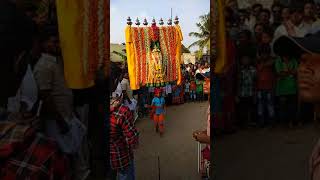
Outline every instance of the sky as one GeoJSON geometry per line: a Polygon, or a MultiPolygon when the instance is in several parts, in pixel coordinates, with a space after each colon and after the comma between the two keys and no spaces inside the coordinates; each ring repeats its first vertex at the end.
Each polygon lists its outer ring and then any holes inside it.
{"type": "MultiPolygon", "coordinates": [[[[115,43],[119,44],[125,42],[125,35],[124,31],[126,26],[128,16],[130,16],[134,24],[138,16],[141,25],[145,17],[149,24],[149,26],[154,16],[158,25],[160,18],[163,18],[164,22],[167,23],[167,21],[170,17],[172,7],[172,12],[173,20],[177,16],[179,17],[180,25],[183,33],[184,39],[182,43],[187,47],[193,42],[197,40],[197,39],[189,36],[189,33],[194,31],[197,32],[198,30],[195,23],[199,22],[199,16],[209,13],[210,9],[210,0],[110,0],[110,39],[111,43],[115,43]]],[[[197,50],[197,48],[192,48],[191,51],[197,50]]]]}

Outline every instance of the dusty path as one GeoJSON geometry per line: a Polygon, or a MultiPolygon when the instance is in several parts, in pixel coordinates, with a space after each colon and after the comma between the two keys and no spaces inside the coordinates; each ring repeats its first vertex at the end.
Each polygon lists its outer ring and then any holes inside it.
{"type": "Polygon", "coordinates": [[[142,119],[138,120],[136,125],[141,134],[139,147],[135,154],[137,180],[158,180],[158,155],[160,156],[161,180],[198,180],[200,178],[197,172],[197,145],[192,136],[192,132],[195,130],[206,128],[206,117],[207,103],[187,103],[182,105],[169,107],[167,111],[165,126],[165,133],[162,138],[157,134],[155,132],[152,121],[149,119],[142,119]]]}
{"type": "Polygon", "coordinates": [[[242,130],[234,134],[216,138],[214,152],[215,176],[215,180],[304,180],[308,179],[308,159],[312,150],[313,145],[315,144],[320,136],[320,130],[315,128],[313,124],[311,123],[308,125],[294,129],[290,129],[282,127],[277,128],[272,130],[268,129],[256,129],[242,130]]]}

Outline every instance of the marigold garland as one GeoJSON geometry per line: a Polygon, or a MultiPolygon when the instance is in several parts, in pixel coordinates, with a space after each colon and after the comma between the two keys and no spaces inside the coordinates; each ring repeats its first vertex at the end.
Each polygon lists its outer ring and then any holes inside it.
{"type": "Polygon", "coordinates": [[[173,26],[166,26],[158,27],[153,25],[150,27],[135,27],[131,28],[135,55],[135,63],[136,75],[135,80],[137,84],[142,85],[160,87],[166,85],[167,83],[176,81],[178,76],[178,68],[180,68],[180,63],[176,60],[177,44],[177,29],[173,26]],[[155,53],[157,52],[152,53],[153,48],[160,49],[160,54],[155,53]]]}

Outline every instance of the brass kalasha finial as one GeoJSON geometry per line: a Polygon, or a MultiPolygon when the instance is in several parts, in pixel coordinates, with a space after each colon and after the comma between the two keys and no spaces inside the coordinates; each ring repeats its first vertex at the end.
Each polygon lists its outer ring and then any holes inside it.
{"type": "Polygon", "coordinates": [[[138,18],[137,17],[135,25],[136,24],[138,27],[140,24],[140,22],[138,18]]]}
{"type": "Polygon", "coordinates": [[[169,25],[172,25],[172,19],[170,17],[167,24],[169,25]]]}
{"type": "Polygon", "coordinates": [[[152,24],[152,25],[156,25],[156,21],[153,17],[152,24]]]}
{"type": "Polygon", "coordinates": [[[130,16],[127,18],[127,23],[128,25],[132,25],[132,22],[130,16]]]}
{"type": "Polygon", "coordinates": [[[177,15],[175,18],[174,24],[175,22],[176,25],[179,24],[179,19],[177,15]]]}
{"type": "Polygon", "coordinates": [[[164,25],[164,22],[162,18],[161,18],[159,22],[160,25],[164,25]]]}
{"type": "Polygon", "coordinates": [[[147,26],[148,24],[146,17],[143,22],[143,25],[147,26]]]}

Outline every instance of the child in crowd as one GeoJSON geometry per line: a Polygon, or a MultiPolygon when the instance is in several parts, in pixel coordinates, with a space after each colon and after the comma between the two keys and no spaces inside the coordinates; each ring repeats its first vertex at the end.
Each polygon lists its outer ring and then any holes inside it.
{"type": "Polygon", "coordinates": [[[296,59],[292,58],[288,55],[281,55],[275,62],[275,68],[277,77],[276,88],[276,94],[278,98],[278,117],[280,121],[285,121],[290,122],[290,125],[293,125],[293,121],[297,120],[296,119],[297,105],[297,86],[296,75],[297,71],[298,63],[296,59]]]}
{"type": "Polygon", "coordinates": [[[192,79],[190,83],[190,100],[194,101],[192,102],[196,101],[196,97],[197,99],[196,95],[196,91],[197,87],[196,83],[194,79],[192,79]]]}
{"type": "Polygon", "coordinates": [[[139,116],[143,117],[144,116],[147,114],[147,110],[144,105],[148,103],[148,88],[144,87],[143,88],[142,86],[141,91],[139,91],[139,100],[138,98],[139,106],[139,112],[140,112],[139,116]]]}
{"type": "Polygon", "coordinates": [[[268,44],[270,47],[271,41],[272,43],[273,34],[271,29],[267,29],[267,28],[263,30],[261,34],[261,44],[266,44],[264,45],[268,44]]]}
{"type": "Polygon", "coordinates": [[[149,88],[148,86],[149,98],[149,103],[147,104],[150,104],[153,98],[155,88],[151,86],[149,88]]]}
{"type": "Polygon", "coordinates": [[[196,96],[198,97],[196,97],[198,101],[202,101],[203,99],[203,81],[198,79],[196,79],[196,96]]]}
{"type": "Polygon", "coordinates": [[[186,79],[185,84],[185,101],[188,101],[190,96],[190,83],[188,79],[186,79]]]}
{"type": "Polygon", "coordinates": [[[162,94],[161,89],[155,89],[155,96],[152,101],[151,106],[152,110],[153,108],[152,116],[153,114],[153,118],[155,125],[155,127],[157,134],[159,131],[160,135],[161,136],[162,136],[164,131],[164,125],[165,103],[165,99],[161,96],[162,94]]]}
{"type": "Polygon", "coordinates": [[[172,86],[169,82],[165,87],[166,96],[165,100],[166,100],[167,105],[171,105],[172,101],[172,86]]]}
{"type": "Polygon", "coordinates": [[[274,121],[275,112],[274,107],[273,95],[274,79],[274,73],[273,69],[274,65],[274,62],[271,56],[271,49],[269,44],[265,44],[258,47],[258,55],[257,60],[258,58],[257,69],[257,104],[258,109],[257,113],[258,115],[259,125],[263,127],[265,124],[273,125],[274,121]],[[268,116],[265,116],[265,110],[268,114],[268,116]]]}
{"type": "Polygon", "coordinates": [[[241,65],[239,71],[238,78],[238,97],[237,99],[239,107],[238,110],[239,110],[240,124],[242,126],[246,126],[248,123],[253,121],[254,112],[253,114],[254,104],[255,87],[256,79],[256,71],[255,67],[251,64],[250,59],[248,56],[242,56],[240,59],[240,63],[241,65]]]}

